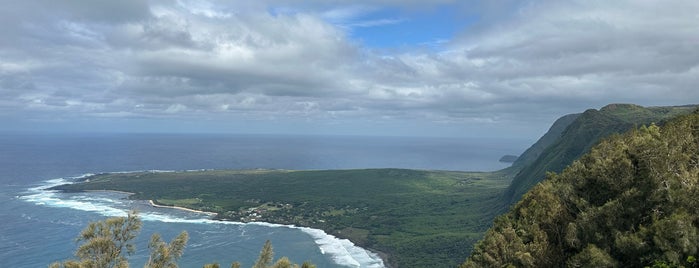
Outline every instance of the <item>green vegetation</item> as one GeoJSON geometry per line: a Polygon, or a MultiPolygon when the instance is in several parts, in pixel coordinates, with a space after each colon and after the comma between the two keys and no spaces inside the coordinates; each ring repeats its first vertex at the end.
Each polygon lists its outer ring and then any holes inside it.
{"type": "MultiPolygon", "coordinates": [[[[466,258],[476,242],[492,224],[492,220],[535,185],[543,180],[547,172],[559,172],[589,150],[602,139],[644,125],[655,123],[662,126],[667,119],[691,112],[695,107],[643,107],[625,104],[612,104],[601,109],[560,117],[542,138],[517,158],[511,167],[495,172],[462,172],[389,169],[298,171],[276,170],[230,170],[160,173],[102,174],[90,177],[83,183],[54,187],[64,191],[115,190],[135,193],[129,198],[151,200],[157,204],[183,207],[218,213],[216,219],[247,222],[258,221],[305,226],[321,229],[336,236],[349,239],[360,246],[388,253],[388,263],[398,267],[455,267],[466,258]]],[[[585,248],[585,254],[597,257],[604,248],[585,248]]],[[[500,240],[513,238],[521,234],[515,233],[502,233],[500,240]]],[[[532,241],[523,241],[523,246],[532,241]]]]}
{"type": "MultiPolygon", "coordinates": [[[[142,222],[135,212],[131,212],[125,217],[117,217],[109,218],[103,221],[93,222],[86,227],[77,238],[77,242],[82,242],[75,255],[80,260],[70,260],[62,263],[58,262],[51,264],[50,268],[128,268],[129,264],[127,256],[135,253],[135,245],[131,243],[141,229],[142,222]]],[[[148,246],[150,250],[150,256],[144,268],[178,268],[177,262],[183,254],[188,238],[188,232],[184,231],[169,243],[164,242],[158,234],[152,235],[148,246]]],[[[269,239],[264,245],[259,257],[253,268],[313,268],[317,267],[309,262],[305,262],[300,266],[291,262],[288,258],[284,257],[273,263],[273,249],[269,239]]],[[[220,268],[219,263],[204,264],[203,268],[220,268]]],[[[240,263],[233,262],[231,268],[240,268],[240,263]]]]}
{"type": "Polygon", "coordinates": [[[521,161],[515,162],[513,168],[521,169],[516,175],[505,193],[505,208],[520,199],[521,196],[535,185],[544,179],[546,172],[559,172],[589,150],[602,139],[612,135],[626,132],[638,126],[654,123],[659,124],[670,118],[680,115],[690,113],[694,110],[696,106],[656,107],[650,107],[646,108],[630,104],[611,104],[599,110],[590,109],[579,115],[570,115],[559,119],[550,132],[543,137],[523,155],[521,161]],[[563,132],[560,128],[565,125],[563,132]],[[572,122],[568,121],[573,118],[572,122]]]}
{"type": "Polygon", "coordinates": [[[135,253],[135,246],[131,243],[140,230],[142,223],[135,213],[129,213],[127,217],[117,217],[98,222],[91,222],[81,233],[76,240],[82,242],[75,254],[80,260],[72,260],[62,263],[54,263],[49,266],[52,268],[58,268],[62,267],[67,268],[104,267],[128,267],[129,265],[126,256],[135,253]]]}
{"type": "Polygon", "coordinates": [[[393,264],[402,267],[456,267],[468,254],[472,246],[489,226],[500,203],[500,197],[509,180],[506,176],[499,173],[481,173],[392,169],[369,169],[365,170],[333,170],[311,171],[261,170],[244,171],[228,170],[163,173],[102,174],[87,178],[89,182],[62,186],[55,188],[68,191],[99,190],[117,190],[135,193],[131,198],[147,200],[157,200],[158,204],[175,205],[218,213],[217,219],[240,221],[260,221],[307,226],[324,230],[331,234],[350,239],[358,245],[389,253],[393,264]]]}
{"type": "MultiPolygon", "coordinates": [[[[547,179],[525,194],[510,212],[497,218],[493,226],[462,267],[699,267],[696,258],[699,248],[699,216],[696,212],[699,208],[699,201],[696,197],[699,192],[699,110],[692,114],[678,117],[660,127],[654,125],[644,126],[623,135],[617,135],[600,143],[558,175],[550,172],[547,179]]],[[[626,118],[636,118],[636,112],[626,118]]]]}
{"type": "Polygon", "coordinates": [[[499,162],[508,163],[513,163],[517,160],[518,156],[512,155],[503,155],[499,160],[499,162]]]}
{"type": "Polygon", "coordinates": [[[159,234],[153,234],[148,246],[151,251],[150,256],[145,266],[151,268],[172,268],[177,267],[177,262],[181,257],[184,251],[185,246],[188,240],[188,233],[184,231],[169,243],[163,242],[159,234]]]}
{"type": "Polygon", "coordinates": [[[560,139],[562,134],[568,126],[580,116],[580,114],[570,114],[561,117],[555,121],[547,132],[536,142],[521,154],[509,169],[515,171],[515,173],[525,167],[534,163],[540,156],[544,150],[560,139]]]}

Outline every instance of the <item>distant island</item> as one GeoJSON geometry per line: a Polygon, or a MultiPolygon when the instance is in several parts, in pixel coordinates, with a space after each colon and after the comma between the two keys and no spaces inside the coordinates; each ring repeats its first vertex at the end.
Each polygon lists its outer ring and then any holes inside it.
{"type": "Polygon", "coordinates": [[[514,155],[503,155],[499,160],[499,162],[508,163],[514,163],[518,158],[518,156],[514,155]]]}
{"type": "Polygon", "coordinates": [[[216,219],[244,222],[260,221],[311,227],[323,230],[330,234],[350,240],[359,246],[388,254],[383,256],[387,264],[394,267],[456,267],[468,257],[477,242],[492,225],[495,217],[504,212],[525,193],[544,179],[546,172],[559,172],[588,151],[602,139],[653,123],[662,124],[671,118],[692,113],[697,106],[645,107],[628,104],[613,104],[598,110],[590,109],[580,114],[566,115],[557,120],[546,134],[520,156],[506,155],[500,161],[513,162],[511,167],[494,172],[436,171],[399,169],[318,170],[312,171],[268,170],[217,170],[182,172],[146,172],[101,174],[86,178],[84,182],[59,186],[53,189],[62,191],[116,190],[134,193],[130,198],[153,201],[157,205],[174,206],[217,213],[216,219]]]}

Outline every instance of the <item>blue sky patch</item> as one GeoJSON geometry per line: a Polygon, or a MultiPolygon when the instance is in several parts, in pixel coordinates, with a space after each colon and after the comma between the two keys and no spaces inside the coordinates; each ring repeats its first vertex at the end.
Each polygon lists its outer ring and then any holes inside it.
{"type": "Polygon", "coordinates": [[[342,24],[342,26],[348,29],[349,36],[367,47],[383,49],[413,47],[419,47],[436,48],[440,47],[477,20],[475,16],[467,17],[448,7],[445,6],[428,11],[409,11],[393,8],[388,8],[369,13],[342,24]]]}

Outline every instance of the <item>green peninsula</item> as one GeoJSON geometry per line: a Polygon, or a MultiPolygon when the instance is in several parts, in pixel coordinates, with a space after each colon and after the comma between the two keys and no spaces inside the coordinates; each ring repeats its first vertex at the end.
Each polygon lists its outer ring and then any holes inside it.
{"type": "Polygon", "coordinates": [[[454,267],[466,258],[472,246],[489,226],[499,205],[502,192],[509,183],[508,175],[501,173],[460,172],[393,169],[367,169],[363,170],[329,170],[307,171],[269,170],[226,170],[179,172],[148,172],[101,174],[86,178],[84,183],[64,185],[55,188],[66,191],[115,190],[134,193],[130,198],[154,201],[162,205],[171,205],[218,213],[216,219],[238,221],[258,221],[305,226],[321,229],[338,237],[347,238],[361,246],[389,253],[389,262],[398,267],[434,267],[435,262],[447,267],[454,267]]]}

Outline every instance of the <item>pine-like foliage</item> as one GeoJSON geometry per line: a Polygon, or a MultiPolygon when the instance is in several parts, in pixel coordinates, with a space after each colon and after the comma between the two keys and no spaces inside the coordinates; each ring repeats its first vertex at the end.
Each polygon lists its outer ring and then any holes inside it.
{"type": "Polygon", "coordinates": [[[80,234],[77,239],[78,242],[82,242],[75,254],[78,260],[72,260],[62,263],[53,263],[50,267],[54,268],[63,267],[70,268],[74,267],[105,268],[123,268],[129,266],[126,255],[129,255],[135,252],[135,247],[132,242],[140,230],[142,224],[140,219],[135,212],[130,212],[127,217],[116,217],[107,219],[103,221],[91,222],[80,234]]]}
{"type": "Polygon", "coordinates": [[[159,234],[152,234],[149,246],[151,253],[148,261],[145,266],[145,268],[178,268],[177,261],[182,255],[188,239],[188,232],[182,231],[171,243],[167,243],[162,240],[159,234]]]}
{"type": "MultiPolygon", "coordinates": [[[[90,223],[81,233],[77,240],[82,243],[75,254],[79,259],[52,263],[49,268],[129,268],[129,263],[127,257],[135,251],[135,247],[132,243],[141,227],[142,223],[136,212],[132,211],[125,217],[115,217],[100,221],[90,223]]],[[[188,233],[184,230],[168,244],[157,234],[152,235],[148,246],[151,253],[145,268],[179,268],[177,261],[182,257],[188,238],[188,233]]],[[[317,268],[309,262],[305,262],[300,266],[291,262],[287,257],[283,257],[273,264],[273,248],[271,242],[267,239],[253,268],[317,268]]],[[[220,268],[219,263],[210,263],[203,266],[205,268],[220,268]]],[[[242,264],[233,261],[230,268],[240,268],[242,264]]]]}
{"type": "Polygon", "coordinates": [[[254,265],[253,268],[266,268],[271,266],[273,259],[273,255],[274,255],[272,246],[270,241],[268,240],[267,240],[264,245],[259,255],[258,259],[254,265]]]}
{"type": "Polygon", "coordinates": [[[476,246],[470,257],[461,267],[689,267],[697,267],[696,257],[699,249],[699,145],[699,110],[692,114],[675,118],[662,127],[651,125],[605,140],[558,175],[552,173],[547,175],[547,179],[533,188],[506,214],[497,218],[493,226],[476,246]]]}

